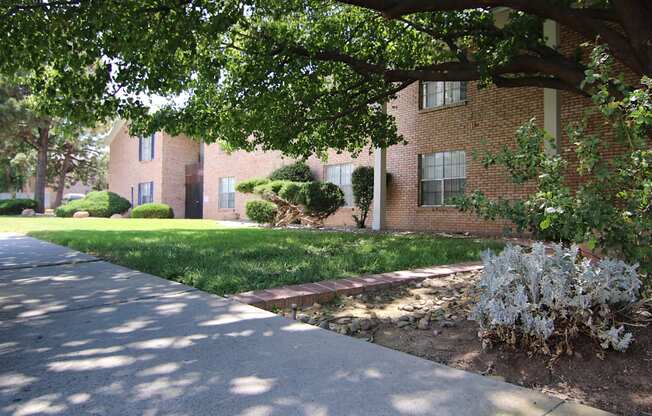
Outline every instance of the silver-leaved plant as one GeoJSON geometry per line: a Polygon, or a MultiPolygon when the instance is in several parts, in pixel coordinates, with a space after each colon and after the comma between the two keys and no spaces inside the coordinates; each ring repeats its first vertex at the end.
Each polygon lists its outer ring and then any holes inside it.
{"type": "Polygon", "coordinates": [[[547,253],[542,243],[533,244],[531,252],[524,252],[520,246],[507,246],[498,256],[490,251],[483,253],[484,269],[479,282],[480,296],[470,317],[479,323],[483,339],[487,341],[498,340],[549,354],[572,350],[572,342],[578,334],[585,333],[597,340],[604,349],[612,348],[618,351],[626,351],[632,340],[632,334],[625,331],[623,326],[617,323],[616,312],[625,309],[638,300],[641,283],[637,271],[638,265],[629,265],[619,260],[605,259],[595,263],[579,257],[577,247],[565,248],[561,245],[554,245],[551,253],[547,253]]]}

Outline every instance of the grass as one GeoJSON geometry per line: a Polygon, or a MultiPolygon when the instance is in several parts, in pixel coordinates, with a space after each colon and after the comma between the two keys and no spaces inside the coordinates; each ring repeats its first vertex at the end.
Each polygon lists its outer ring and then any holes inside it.
{"type": "Polygon", "coordinates": [[[502,248],[502,242],[488,240],[448,238],[421,234],[361,234],[342,232],[323,232],[304,230],[275,230],[263,228],[228,228],[210,220],[95,219],[0,217],[0,232],[19,232],[92,254],[115,263],[187,284],[220,295],[265,288],[366,274],[477,260],[481,251],[488,248],[496,250],[502,248]]]}

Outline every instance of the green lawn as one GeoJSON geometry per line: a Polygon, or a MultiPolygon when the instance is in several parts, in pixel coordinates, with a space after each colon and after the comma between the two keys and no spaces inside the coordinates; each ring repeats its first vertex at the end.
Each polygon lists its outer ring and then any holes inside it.
{"type": "Polygon", "coordinates": [[[0,217],[0,232],[7,231],[19,232],[96,255],[112,262],[191,285],[206,291],[222,295],[257,289],[372,273],[408,269],[433,265],[478,260],[480,252],[486,248],[499,249],[503,246],[499,241],[447,238],[424,235],[377,235],[299,230],[274,230],[263,228],[226,228],[211,220],[89,219],[0,217]]]}

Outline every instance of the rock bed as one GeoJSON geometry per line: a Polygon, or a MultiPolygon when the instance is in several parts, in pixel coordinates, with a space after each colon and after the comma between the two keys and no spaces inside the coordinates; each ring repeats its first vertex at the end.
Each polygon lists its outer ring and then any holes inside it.
{"type": "MultiPolygon", "coordinates": [[[[475,295],[472,283],[478,279],[478,272],[461,273],[441,278],[427,279],[421,282],[384,290],[337,298],[334,302],[325,305],[315,304],[296,313],[296,320],[347,335],[373,338],[374,330],[381,326],[392,325],[404,329],[432,330],[436,332],[442,328],[450,328],[456,326],[458,322],[465,320],[475,295]]],[[[284,316],[292,317],[292,310],[286,309],[279,312],[284,316]]]]}
{"type": "Polygon", "coordinates": [[[574,355],[562,357],[552,365],[547,357],[533,357],[524,352],[499,346],[492,349],[484,349],[478,335],[478,324],[466,319],[478,295],[474,284],[479,278],[479,271],[423,280],[425,281],[352,296],[339,297],[325,305],[316,304],[301,310],[282,309],[276,312],[290,318],[295,314],[297,320],[342,334],[355,337],[447,365],[527,387],[567,400],[576,401],[621,415],[652,416],[652,327],[643,325],[631,327],[636,341],[626,353],[608,352],[604,354],[595,343],[588,341],[580,346],[574,355]]]}

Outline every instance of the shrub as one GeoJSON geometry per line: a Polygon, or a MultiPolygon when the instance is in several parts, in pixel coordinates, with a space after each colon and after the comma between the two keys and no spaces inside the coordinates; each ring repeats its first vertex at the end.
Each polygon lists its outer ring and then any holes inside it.
{"type": "Polygon", "coordinates": [[[344,196],[340,188],[331,183],[313,182],[300,182],[285,180],[252,179],[240,183],[236,189],[240,192],[251,193],[261,196],[266,202],[274,205],[274,211],[271,210],[271,206],[260,201],[246,205],[247,216],[254,221],[262,223],[273,223],[278,226],[286,225],[300,221],[316,226],[322,225],[324,219],[333,213],[344,204],[344,196]],[[249,208],[250,204],[252,212],[250,216],[249,208]]]}
{"type": "Polygon", "coordinates": [[[313,176],[311,171],[309,167],[306,163],[301,161],[298,161],[292,164],[283,166],[277,169],[270,174],[269,179],[274,181],[277,180],[283,180],[297,182],[309,182],[313,180],[313,176]]]}
{"type": "Polygon", "coordinates": [[[278,195],[282,198],[291,203],[296,204],[304,205],[305,203],[303,196],[304,196],[303,190],[308,183],[291,182],[287,182],[282,185],[278,191],[278,195]]]}
{"type": "Polygon", "coordinates": [[[72,201],[55,209],[55,214],[59,217],[72,217],[75,212],[82,211],[88,211],[91,217],[109,217],[114,214],[121,214],[128,210],[131,206],[128,200],[115,193],[107,191],[94,191],[88,193],[85,198],[72,201]]]}
{"type": "Polygon", "coordinates": [[[131,218],[152,218],[165,219],[174,218],[174,214],[173,210],[170,206],[166,204],[156,203],[148,203],[135,207],[132,211],[131,218]]]}
{"type": "Polygon", "coordinates": [[[269,179],[263,178],[254,178],[240,182],[236,186],[236,191],[249,194],[253,193],[256,186],[263,185],[269,182],[269,179]]]}
{"type": "Polygon", "coordinates": [[[319,218],[325,218],[332,214],[338,209],[345,204],[344,195],[342,191],[337,185],[327,182],[310,182],[302,185],[301,198],[306,209],[306,214],[319,218]]]}
{"type": "Polygon", "coordinates": [[[641,284],[637,272],[637,265],[631,266],[621,261],[605,259],[596,264],[578,258],[578,249],[576,245],[568,249],[555,244],[553,256],[546,256],[544,244],[539,243],[534,245],[531,253],[524,253],[520,247],[508,246],[497,256],[489,251],[483,254],[484,268],[479,284],[480,298],[470,318],[480,324],[483,342],[497,340],[538,352],[557,355],[563,352],[572,352],[572,343],[578,335],[585,333],[598,341],[603,349],[613,348],[618,351],[624,351],[632,341],[632,333],[625,332],[623,326],[618,324],[616,313],[626,310],[638,297],[641,284]]]}
{"type": "Polygon", "coordinates": [[[282,180],[275,180],[273,181],[268,181],[259,185],[254,187],[253,193],[263,196],[270,195],[278,195],[282,188],[293,182],[282,180]]]}
{"type": "Polygon", "coordinates": [[[32,199],[8,199],[0,201],[0,215],[16,215],[21,214],[24,209],[36,209],[37,205],[36,201],[32,199]]]}
{"type": "Polygon", "coordinates": [[[365,166],[359,166],[352,172],[352,188],[355,206],[360,210],[360,217],[354,214],[353,217],[358,228],[365,228],[365,224],[373,198],[374,190],[374,171],[373,167],[365,166]]]}
{"type": "Polygon", "coordinates": [[[276,205],[271,202],[263,200],[252,200],[246,202],[246,214],[248,218],[258,223],[263,224],[273,224],[278,210],[276,205]]]}

